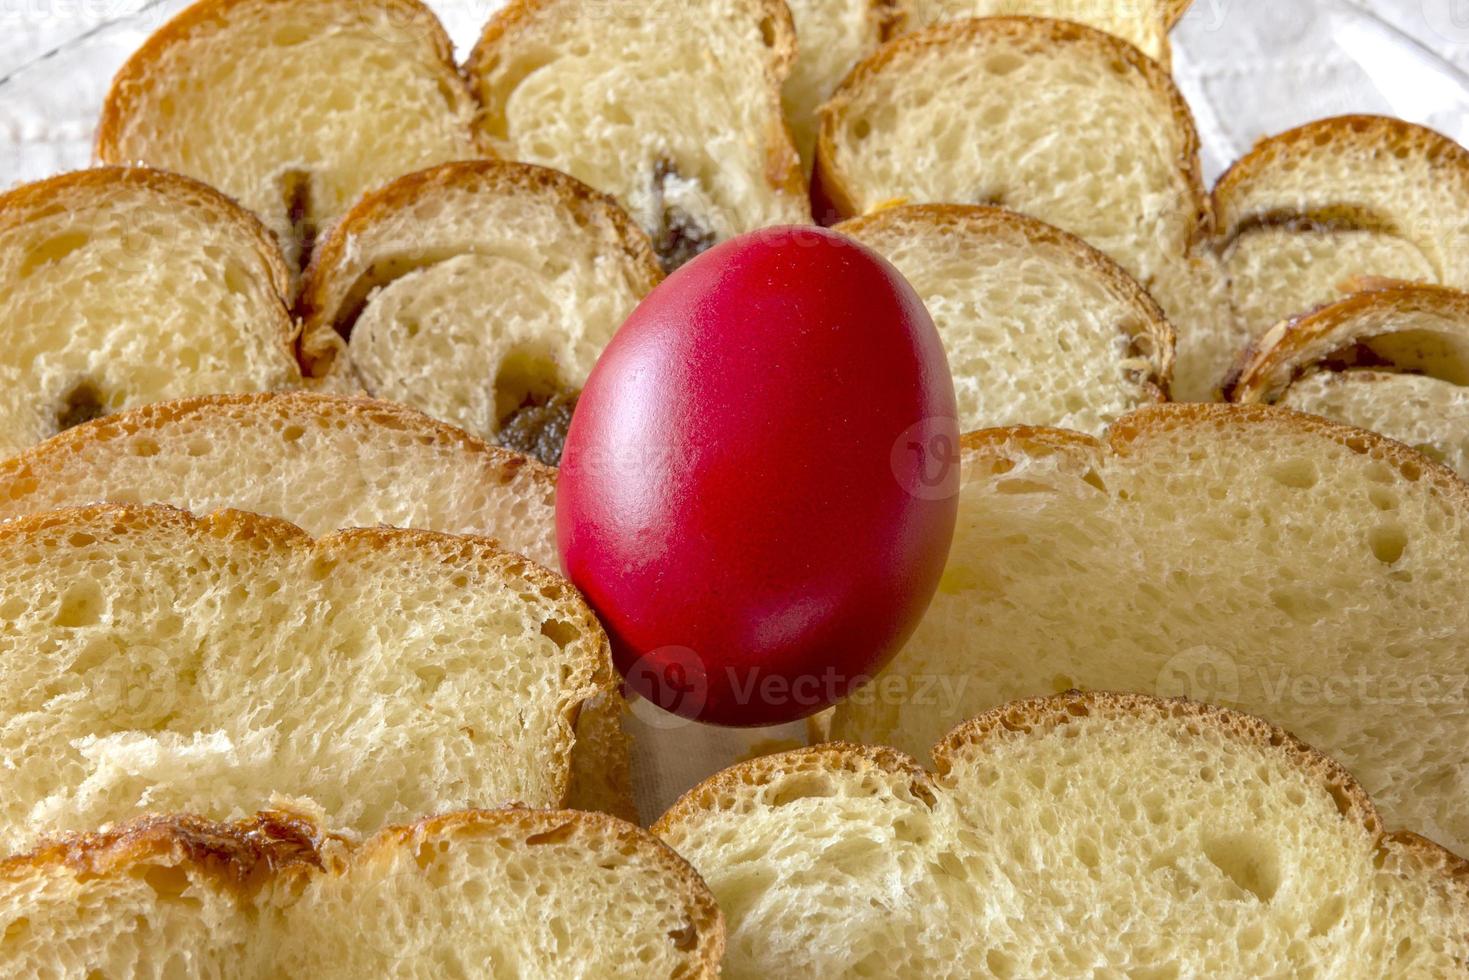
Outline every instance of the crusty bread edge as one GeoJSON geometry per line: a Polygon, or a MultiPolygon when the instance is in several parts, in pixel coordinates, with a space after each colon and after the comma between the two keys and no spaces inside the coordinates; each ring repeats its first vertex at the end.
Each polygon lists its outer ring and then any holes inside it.
{"type": "Polygon", "coordinates": [[[557,471],[525,456],[489,444],[468,433],[401,404],[364,397],[311,392],[276,392],[203,396],[153,403],[102,417],[64,431],[0,463],[0,491],[34,471],[55,470],[49,464],[90,447],[135,436],[199,418],[229,419],[242,412],[271,412],[283,417],[344,417],[377,424],[385,420],[439,446],[482,458],[503,483],[522,476],[554,493],[557,471]]]}
{"type": "Polygon", "coordinates": [[[1203,181],[1199,139],[1192,112],[1167,70],[1127,41],[1092,27],[1067,21],[1033,17],[990,17],[941,23],[897,38],[857,65],[820,110],[820,128],[816,146],[815,179],[827,201],[843,219],[860,213],[853,193],[836,160],[836,130],[855,93],[896,59],[930,49],[995,35],[1026,36],[1054,45],[1089,45],[1110,59],[1118,60],[1141,75],[1145,84],[1168,101],[1175,126],[1183,137],[1182,153],[1176,162],[1193,199],[1193,238],[1200,241],[1213,226],[1209,200],[1203,181]]]}
{"type": "Polygon", "coordinates": [[[937,233],[989,234],[998,229],[1015,232],[1028,242],[1053,248],[1063,253],[1104,282],[1140,312],[1141,317],[1129,337],[1145,336],[1151,341],[1153,377],[1143,379],[1143,388],[1158,402],[1168,401],[1170,393],[1176,346],[1176,331],[1154,299],[1117,263],[1078,237],[1030,216],[994,206],[953,204],[916,204],[883,209],[838,223],[831,230],[861,239],[863,232],[874,227],[884,227],[893,222],[916,220],[925,222],[937,233]]]}
{"type": "Polygon", "coordinates": [[[1026,737],[1036,731],[1063,727],[1076,717],[1100,714],[1115,717],[1151,716],[1212,729],[1265,750],[1281,753],[1289,765],[1311,775],[1333,798],[1342,815],[1368,834],[1377,850],[1391,845],[1409,850],[1425,873],[1440,874],[1465,905],[1469,905],[1469,861],[1422,837],[1408,832],[1385,833],[1374,803],[1353,776],[1338,762],[1263,719],[1226,708],[1178,698],[1160,698],[1145,694],[1073,691],[1017,701],[994,708],[955,727],[933,747],[935,769],[930,773],[910,757],[894,749],[841,742],[829,742],[736,764],[688,791],[652,825],[652,832],[666,838],[676,836],[681,825],[704,812],[742,812],[751,805],[750,791],[792,772],[814,771],[859,773],[873,769],[912,780],[914,796],[930,801],[942,790],[961,754],[993,742],[1026,737]]]}
{"type": "Polygon", "coordinates": [[[1327,199],[1301,213],[1260,212],[1253,207],[1253,186],[1259,182],[1269,183],[1271,170],[1281,161],[1317,155],[1325,147],[1374,149],[1384,147],[1422,155],[1442,178],[1436,189],[1445,200],[1454,199],[1462,211],[1469,215],[1469,150],[1436,130],[1396,118],[1364,114],[1350,114],[1319,119],[1262,139],[1218,178],[1211,195],[1217,226],[1217,247],[1222,253],[1248,228],[1300,218],[1334,220],[1351,225],[1373,226],[1380,216],[1359,215],[1330,200],[1330,189],[1324,191],[1327,199]]]}
{"type": "MultiPolygon", "coordinates": [[[[799,156],[792,141],[782,112],[781,91],[797,56],[797,42],[793,16],[784,0],[739,0],[759,15],[757,19],[764,31],[767,26],[769,60],[766,72],[766,86],[773,112],[771,124],[761,139],[765,149],[764,175],[768,185],[777,192],[806,202],[808,189],[799,156]]],[[[598,0],[510,0],[491,16],[462,67],[483,114],[487,103],[480,82],[483,64],[503,45],[513,45],[518,32],[527,28],[539,16],[557,6],[575,7],[598,0]]]]}
{"type": "Polygon", "coordinates": [[[318,245],[303,276],[296,312],[302,323],[301,354],[315,377],[328,372],[346,337],[340,307],[355,283],[339,281],[344,269],[364,248],[372,249],[377,226],[400,209],[446,188],[470,189],[483,188],[484,193],[505,196],[517,193],[549,194],[572,215],[586,215],[610,225],[645,294],[662,280],[663,272],[647,236],[614,199],[557,170],[525,163],[489,159],[453,162],[410,173],[364,195],[340,218],[324,241],[318,245]]]}
{"type": "Polygon", "coordinates": [[[50,530],[84,530],[88,524],[110,522],[123,533],[141,533],[160,528],[175,528],[197,536],[261,542],[263,546],[305,553],[329,560],[379,552],[392,547],[411,547],[442,562],[473,560],[483,562],[505,577],[522,576],[545,597],[557,603],[562,615],[572,620],[579,633],[589,638],[589,649],[580,670],[563,679],[558,696],[571,695],[572,701],[561,714],[570,736],[555,746],[561,769],[554,781],[559,799],[565,802],[570,792],[576,727],[584,703],[599,694],[620,698],[611,669],[611,644],[598,619],[570,581],[523,556],[502,550],[493,539],[423,530],[381,527],[343,529],[315,539],[295,525],[277,518],[226,508],[201,517],[168,505],[99,504],[46,511],[0,522],[0,542],[50,530]],[[578,689],[590,692],[575,697],[578,689]]]}
{"type": "Polygon", "coordinates": [[[1469,294],[1446,287],[1421,283],[1397,283],[1356,293],[1347,298],[1277,324],[1251,344],[1241,354],[1222,388],[1227,402],[1276,402],[1289,386],[1321,362],[1313,352],[1328,354],[1367,338],[1397,331],[1367,333],[1359,320],[1365,314],[1376,312],[1436,312],[1460,328],[1469,342],[1469,294]]]}
{"type": "MultiPolygon", "coordinates": [[[[222,21],[233,8],[254,5],[294,5],[298,0],[198,0],[176,14],[146,40],[127,60],[114,76],[104,100],[95,137],[94,157],[103,163],[125,163],[120,145],[123,127],[133,117],[139,94],[159,82],[158,62],[174,45],[188,42],[192,31],[216,21],[222,21]]],[[[347,7],[373,4],[397,11],[399,17],[421,27],[443,67],[459,82],[468,105],[474,103],[471,94],[455,61],[452,41],[439,19],[421,0],[355,0],[347,7]]],[[[338,0],[315,0],[320,5],[338,0]]]]}
{"type": "Polygon", "coordinates": [[[240,897],[250,899],[271,879],[296,880],[292,885],[304,885],[325,875],[344,876],[357,866],[390,859],[398,851],[416,849],[427,841],[457,836],[525,835],[529,847],[538,835],[556,840],[569,827],[604,838],[620,850],[641,850],[665,874],[682,901],[695,934],[688,977],[717,977],[725,941],[723,916],[712,893],[690,864],[655,836],[627,822],[603,814],[571,810],[542,811],[513,807],[494,810],[462,810],[426,817],[414,823],[387,827],[358,845],[332,834],[308,816],[281,810],[262,811],[253,818],[220,824],[189,815],[145,816],[102,832],[68,835],[45,841],[29,852],[0,861],[0,879],[21,884],[60,867],[79,877],[101,877],[122,872],[156,857],[170,858],[172,866],[187,866],[240,897]]]}

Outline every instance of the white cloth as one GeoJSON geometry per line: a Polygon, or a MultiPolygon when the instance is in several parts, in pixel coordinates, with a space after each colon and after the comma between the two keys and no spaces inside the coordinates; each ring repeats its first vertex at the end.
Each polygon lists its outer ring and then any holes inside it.
{"type": "MultiPolygon", "coordinates": [[[[1197,0],[1175,33],[1175,73],[1198,118],[1209,180],[1259,137],[1320,116],[1351,111],[1388,113],[1427,123],[1469,144],[1469,0],[1309,0],[1197,0]]],[[[95,117],[110,78],[130,53],[187,0],[0,0],[0,163],[0,187],[88,165],[95,117]]],[[[776,738],[799,738],[803,726],[763,732],[729,732],[681,722],[642,705],[633,724],[638,739],[637,794],[644,820],[653,818],[680,793],[706,775],[776,738]]],[[[504,0],[431,0],[463,55],[474,41],[483,22],[504,0]]]]}

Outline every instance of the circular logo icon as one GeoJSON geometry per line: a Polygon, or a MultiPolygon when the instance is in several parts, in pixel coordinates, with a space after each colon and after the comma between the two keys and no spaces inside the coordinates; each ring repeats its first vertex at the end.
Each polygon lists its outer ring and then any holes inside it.
{"type": "Polygon", "coordinates": [[[701,713],[707,702],[709,692],[707,671],[703,661],[694,650],[683,646],[671,645],[658,648],[639,657],[624,674],[627,687],[640,696],[632,701],[632,711],[645,723],[652,727],[666,730],[685,726],[701,713]]]}
{"type": "Polygon", "coordinates": [[[922,500],[943,500],[955,496],[959,491],[961,460],[959,427],[957,419],[950,417],[932,417],[921,420],[903,431],[891,448],[890,463],[894,476],[907,493],[922,500]]]}
{"type": "Polygon", "coordinates": [[[1205,702],[1236,702],[1240,692],[1238,665],[1229,656],[1205,646],[1198,646],[1178,653],[1164,663],[1157,676],[1156,691],[1160,697],[1182,697],[1205,702]]]}

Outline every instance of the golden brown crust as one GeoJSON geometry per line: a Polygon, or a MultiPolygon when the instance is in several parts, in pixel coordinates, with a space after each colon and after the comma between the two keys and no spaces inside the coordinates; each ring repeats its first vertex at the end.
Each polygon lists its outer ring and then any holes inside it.
{"type": "Polygon", "coordinates": [[[0,879],[20,882],[54,867],[82,877],[101,877],[124,873],[138,864],[187,865],[233,891],[252,895],[269,878],[297,867],[321,869],[322,829],[309,817],[283,810],[260,811],[254,818],[227,823],[213,822],[191,815],[147,815],[102,832],[71,834],[43,841],[30,851],[0,862],[0,879]]]}
{"type": "Polygon", "coordinates": [[[679,822],[703,812],[743,812],[754,806],[749,791],[795,773],[812,772],[860,773],[874,771],[912,780],[916,796],[931,798],[933,793],[931,776],[920,763],[904,753],[888,747],[839,742],[825,742],[809,747],[750,759],[720,771],[686,792],[649,828],[653,834],[666,837],[679,822]]]}
{"type": "Polygon", "coordinates": [[[1138,320],[1124,324],[1130,338],[1147,337],[1153,374],[1142,382],[1158,402],[1169,400],[1177,333],[1155,300],[1120,265],[1081,239],[1043,221],[1002,208],[985,205],[939,204],[906,205],[886,208],[838,223],[832,230],[860,239],[866,234],[882,230],[914,226],[934,233],[978,237],[1013,235],[1038,248],[1047,248],[1064,253],[1068,259],[1095,275],[1138,313],[1138,320]]]}
{"type": "Polygon", "coordinates": [[[405,850],[417,853],[424,845],[456,838],[503,837],[512,846],[535,847],[541,841],[561,841],[570,835],[588,840],[590,845],[642,852],[684,904],[693,935],[680,935],[692,962],[687,977],[716,977],[724,948],[724,921],[716,901],[694,869],[661,841],[630,823],[602,814],[568,810],[548,811],[511,808],[457,811],[428,817],[410,825],[387,827],[359,845],[332,836],[311,818],[283,811],[264,811],[252,819],[220,824],[189,815],[144,817],[101,833],[72,835],[46,842],[31,852],[0,862],[0,879],[19,882],[56,873],[85,877],[123,876],[138,865],[160,863],[199,872],[239,895],[252,895],[279,879],[308,880],[325,875],[343,877],[356,867],[390,860],[405,850]]]}
{"type": "Polygon", "coordinates": [[[167,207],[198,209],[212,221],[231,227],[247,240],[270,272],[270,287],[279,299],[284,313],[291,293],[293,278],[273,233],[266,228],[255,215],[212,187],[186,176],[141,166],[103,166],[64,174],[16,187],[0,195],[0,230],[24,223],[35,214],[59,203],[59,199],[71,194],[86,195],[116,187],[140,188],[169,199],[167,207]]]}
{"type": "Polygon", "coordinates": [[[938,776],[948,776],[957,758],[969,750],[982,751],[988,743],[1023,738],[1039,732],[1063,728],[1077,717],[1137,718],[1182,724],[1186,731],[1195,727],[1212,729],[1244,745],[1283,755],[1292,768],[1309,773],[1336,798],[1338,807],[1376,838],[1382,835],[1381,821],[1367,793],[1343,766],[1278,727],[1255,716],[1217,706],[1178,698],[1165,699],[1142,694],[1071,690],[1060,694],[1011,702],[988,711],[954,728],[932,749],[938,776]]]}
{"type": "MultiPolygon", "coordinates": [[[[344,529],[316,539],[288,521],[226,508],[200,518],[172,506],[101,504],[48,511],[0,522],[0,544],[18,538],[53,532],[122,536],[168,530],[202,538],[210,537],[257,544],[260,548],[293,551],[327,562],[362,556],[379,556],[388,551],[409,551],[448,565],[478,564],[503,577],[524,579],[528,587],[560,607],[558,615],[569,622],[578,634],[590,639],[579,669],[560,679],[562,692],[578,692],[562,710],[569,729],[575,731],[582,706],[590,696],[621,697],[612,672],[610,643],[596,617],[569,580],[522,556],[501,550],[492,539],[422,530],[381,527],[344,529]]],[[[568,797],[574,737],[556,751],[562,762],[556,781],[562,801],[568,797]]]]}
{"type": "Polygon", "coordinates": [[[1004,704],[957,726],[935,745],[933,773],[902,753],[888,748],[833,742],[740,763],[713,776],[683,795],[650,829],[660,836],[673,836],[681,824],[707,812],[743,812],[755,804],[751,791],[795,772],[861,772],[874,770],[913,780],[915,797],[930,800],[943,790],[959,758],[968,752],[982,753],[988,744],[1026,737],[1067,726],[1079,717],[1140,718],[1178,725],[1184,734],[1208,728],[1239,744],[1282,756],[1287,766],[1310,776],[1333,798],[1342,815],[1360,826],[1378,849],[1397,848],[1413,860],[1417,872],[1441,878],[1463,903],[1469,903],[1469,862],[1434,843],[1409,832],[1385,833],[1374,803],[1350,773],[1339,763],[1278,727],[1250,714],[1179,698],[1160,698],[1142,694],[1074,691],[1004,704]]]}
{"type": "MultiPolygon", "coordinates": [[[[806,196],[806,181],[798,154],[792,142],[780,109],[781,89],[797,57],[797,42],[793,16],[784,0],[738,0],[750,8],[753,20],[759,25],[770,55],[766,76],[772,107],[771,123],[762,137],[766,152],[765,175],[768,185],[789,195],[806,196]]],[[[598,0],[510,0],[492,16],[464,64],[473,91],[487,115],[496,109],[481,80],[501,50],[513,50],[518,43],[517,36],[531,29],[540,17],[574,17],[598,0]],[[555,11],[559,7],[569,8],[570,12],[555,11]]],[[[673,0],[682,4],[689,0],[673,0]]]]}
{"type": "Polygon", "coordinates": [[[1465,345],[1469,347],[1469,294],[1457,290],[1428,284],[1397,283],[1381,284],[1272,327],[1242,352],[1224,385],[1224,396],[1229,402],[1276,402],[1294,381],[1318,368],[1323,360],[1344,349],[1384,333],[1381,318],[1398,314],[1428,313],[1440,317],[1446,327],[1457,328],[1465,345]]]}
{"type": "Polygon", "coordinates": [[[1179,22],[1192,6],[1194,0],[1164,0],[1162,5],[1165,18],[1165,26],[1171,30],[1179,22]]]}
{"type": "Polygon", "coordinates": [[[1297,166],[1301,160],[1322,154],[1383,156],[1392,161],[1408,156],[1421,156],[1435,176],[1434,186],[1445,205],[1469,214],[1469,150],[1432,129],[1394,118],[1369,115],[1346,115],[1321,119],[1261,140],[1218,179],[1212,195],[1221,249],[1227,248],[1239,235],[1253,227],[1301,219],[1370,230],[1395,231],[1388,216],[1365,213],[1357,203],[1332,200],[1328,188],[1324,199],[1284,212],[1277,209],[1262,210],[1253,200],[1256,185],[1270,186],[1276,169],[1297,166]]]}
{"type": "Polygon", "coordinates": [[[531,164],[494,160],[452,162],[409,174],[364,195],[340,220],[315,251],[303,279],[297,311],[303,325],[301,344],[304,359],[318,376],[328,370],[336,348],[334,336],[349,337],[351,311],[342,309],[357,286],[356,277],[347,272],[364,251],[371,251],[378,226],[399,211],[450,189],[503,196],[533,194],[551,196],[577,223],[596,224],[609,229],[640,279],[640,287],[645,294],[661,281],[663,272],[647,236],[614,199],[559,171],[531,164]]]}
{"type": "Polygon", "coordinates": [[[488,471],[495,474],[502,484],[518,477],[527,478],[553,493],[557,472],[523,455],[489,444],[464,431],[399,404],[363,397],[304,392],[284,392],[204,396],[157,403],[114,414],[68,429],[0,464],[0,499],[20,500],[37,490],[38,482],[59,471],[70,456],[112,441],[130,438],[140,433],[166,430],[175,425],[201,418],[232,420],[249,415],[270,414],[280,418],[344,418],[414,433],[420,440],[484,459],[488,471]]]}
{"type": "Polygon", "coordinates": [[[816,180],[839,215],[847,218],[860,213],[855,190],[850,187],[836,158],[836,133],[858,90],[895,64],[900,71],[904,62],[948,46],[977,45],[1002,41],[1024,46],[1037,55],[1078,58],[1085,55],[1110,64],[1120,64],[1141,77],[1143,84],[1166,100],[1183,145],[1176,162],[1193,199],[1190,205],[1197,237],[1207,233],[1212,218],[1203,181],[1197,133],[1192,113],[1167,70],[1128,42],[1095,28],[1067,21],[1030,17],[990,17],[941,23],[896,39],[854,68],[823,108],[816,152],[816,180]]]}
{"type": "MultiPolygon", "coordinates": [[[[158,66],[167,52],[176,45],[188,43],[195,32],[224,26],[231,12],[240,7],[255,6],[303,7],[299,0],[198,0],[163,25],[129,58],[114,78],[104,102],[95,140],[95,157],[103,163],[128,163],[122,144],[123,128],[133,115],[140,95],[154,87],[165,73],[158,66]]],[[[428,40],[438,61],[462,85],[462,77],[455,63],[452,41],[434,13],[419,0],[354,0],[337,5],[344,11],[360,11],[369,6],[381,7],[396,23],[411,24],[428,40]]]]}

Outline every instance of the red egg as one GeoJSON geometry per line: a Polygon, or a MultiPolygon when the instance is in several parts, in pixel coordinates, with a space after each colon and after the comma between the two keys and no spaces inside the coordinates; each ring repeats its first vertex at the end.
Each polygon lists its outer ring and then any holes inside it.
{"type": "Polygon", "coordinates": [[[833,704],[883,666],[909,636],[937,587],[953,533],[957,508],[958,439],[954,390],[942,344],[921,300],[894,268],[873,252],[838,234],[814,228],[771,228],[727,241],[680,268],[648,296],[616,334],[582,391],[564,448],[557,497],[557,532],[564,569],[592,605],[611,635],[616,663],[633,690],[669,711],[722,725],[763,725],[798,719],[833,704]]]}

